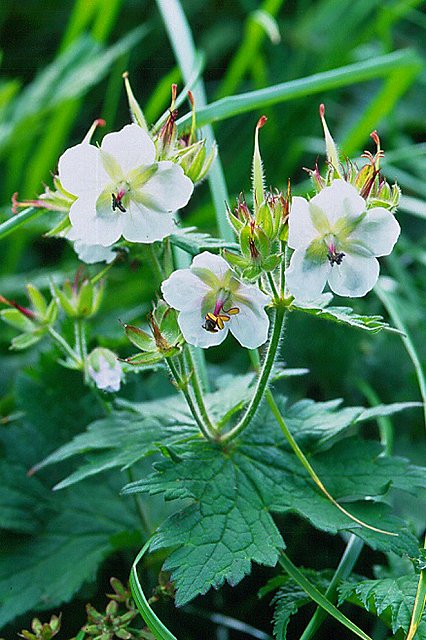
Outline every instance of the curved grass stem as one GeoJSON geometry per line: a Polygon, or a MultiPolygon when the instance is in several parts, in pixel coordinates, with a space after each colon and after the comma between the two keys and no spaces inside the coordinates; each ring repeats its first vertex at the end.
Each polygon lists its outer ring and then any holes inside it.
{"type": "Polygon", "coordinates": [[[377,528],[364,522],[349,512],[336,501],[326,488],[307,459],[305,455],[290,432],[287,426],[276,402],[269,388],[265,395],[267,401],[275,418],[288,442],[299,460],[312,479],[320,490],[330,501],[335,506],[345,515],[353,521],[362,526],[376,532],[391,536],[398,536],[398,534],[377,528]]]}

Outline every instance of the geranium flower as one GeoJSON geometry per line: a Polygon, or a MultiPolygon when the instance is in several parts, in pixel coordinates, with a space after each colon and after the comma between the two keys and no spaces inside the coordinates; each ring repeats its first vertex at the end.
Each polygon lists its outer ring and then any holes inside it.
{"type": "Polygon", "coordinates": [[[126,126],[118,132],[107,134],[99,148],[85,141],[67,150],[60,158],[58,171],[60,181],[64,189],[77,198],[70,208],[69,216],[76,238],[86,244],[110,246],[122,236],[128,241],[146,243],[162,239],[174,231],[175,226],[171,213],[186,205],[193,191],[193,184],[184,174],[180,167],[169,161],[155,162],[155,147],[147,132],[134,123],[126,126]]]}
{"type": "Polygon", "coordinates": [[[394,216],[385,208],[377,207],[366,210],[366,202],[359,194],[355,187],[342,180],[335,180],[309,201],[301,197],[294,197],[289,218],[289,228],[288,245],[295,250],[286,273],[286,281],[289,291],[296,299],[311,300],[319,297],[327,282],[332,291],[338,295],[350,297],[361,297],[371,290],[377,281],[379,273],[379,264],[376,257],[390,254],[400,234],[400,227],[394,216]]]}
{"type": "Polygon", "coordinates": [[[71,227],[64,237],[72,243],[74,251],[77,253],[79,259],[86,264],[95,264],[101,262],[105,262],[109,264],[114,261],[117,255],[113,248],[110,246],[106,247],[98,244],[88,244],[76,238],[75,228],[71,227]]]}
{"type": "Polygon", "coordinates": [[[195,346],[206,348],[222,343],[230,330],[242,346],[253,349],[261,345],[267,340],[269,324],[269,320],[264,308],[269,303],[269,297],[256,286],[244,284],[238,280],[224,259],[209,252],[203,252],[194,258],[190,268],[177,270],[161,285],[164,298],[169,305],[179,311],[178,322],[183,335],[187,342],[195,346]]]}
{"type": "Polygon", "coordinates": [[[120,388],[121,382],[123,378],[123,373],[121,365],[115,354],[106,348],[98,347],[92,351],[88,357],[88,373],[99,389],[108,392],[117,392],[120,388]]]}

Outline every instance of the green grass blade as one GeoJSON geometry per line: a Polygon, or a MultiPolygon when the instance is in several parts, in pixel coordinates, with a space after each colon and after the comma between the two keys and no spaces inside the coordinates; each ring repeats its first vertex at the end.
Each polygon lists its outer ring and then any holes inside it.
{"type": "MultiPolygon", "coordinates": [[[[333,605],[337,599],[337,587],[339,583],[350,575],[354,566],[358,559],[364,545],[364,541],[352,534],[349,539],[343,555],[326,591],[325,596],[333,605]]],[[[323,622],[327,617],[327,613],[323,608],[319,607],[315,612],[305,630],[299,640],[311,640],[323,622]]]]}
{"type": "MultiPolygon", "coordinates": [[[[218,100],[199,110],[197,118],[200,126],[210,123],[219,121],[257,109],[330,90],[340,88],[378,78],[392,76],[398,72],[410,74],[420,71],[423,65],[420,59],[413,50],[408,49],[399,51],[372,59],[330,70],[258,90],[218,100]]],[[[183,127],[188,124],[190,116],[186,115],[178,120],[178,126],[183,127]]]]}
{"type": "Polygon", "coordinates": [[[137,574],[137,566],[149,547],[151,540],[148,541],[137,556],[132,566],[130,574],[129,583],[133,598],[142,617],[146,624],[157,640],[177,640],[176,638],[158,618],[150,606],[145,596],[137,574]]]}
{"type": "Polygon", "coordinates": [[[0,240],[3,239],[21,227],[29,221],[34,219],[46,211],[44,210],[31,207],[20,212],[7,220],[0,225],[0,240]]]}
{"type": "MultiPolygon", "coordinates": [[[[197,52],[189,26],[179,0],[157,0],[157,4],[161,13],[168,35],[177,60],[182,71],[182,75],[186,83],[190,80],[197,61],[197,52]]],[[[218,155],[210,171],[208,180],[216,214],[216,218],[221,237],[227,240],[233,240],[233,232],[227,220],[225,210],[225,204],[229,199],[224,174],[219,155],[218,155]]],[[[199,78],[193,89],[198,114],[207,103],[203,80],[199,78]]],[[[209,148],[215,143],[213,130],[210,126],[206,126],[204,133],[209,148]]],[[[191,115],[186,117],[185,123],[189,124],[191,115]]],[[[202,122],[203,126],[209,124],[206,120],[202,122]]]]}
{"type": "MultiPolygon", "coordinates": [[[[265,30],[256,19],[254,14],[250,14],[247,18],[243,40],[237,52],[233,58],[227,70],[224,78],[217,93],[216,98],[219,99],[234,93],[245,76],[256,60],[259,55],[259,51],[266,36],[265,30]]],[[[265,0],[258,10],[275,17],[283,4],[285,0],[265,0]]]]}
{"type": "Polygon", "coordinates": [[[315,602],[340,623],[351,631],[357,636],[365,640],[372,640],[371,637],[364,632],[335,607],[303,574],[290,560],[283,552],[279,558],[279,562],[282,567],[312,599],[315,602]]]}

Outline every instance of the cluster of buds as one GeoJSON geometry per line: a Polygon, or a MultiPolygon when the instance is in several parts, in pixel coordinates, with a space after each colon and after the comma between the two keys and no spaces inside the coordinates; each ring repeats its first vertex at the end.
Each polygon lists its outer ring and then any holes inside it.
{"type": "Polygon", "coordinates": [[[171,580],[171,576],[170,572],[160,571],[158,578],[158,584],[153,590],[153,595],[150,597],[149,602],[151,605],[159,601],[163,601],[167,600],[174,599],[176,590],[174,582],[171,580]]]}
{"type": "Polygon", "coordinates": [[[281,260],[278,248],[280,242],[284,242],[287,237],[287,224],[289,213],[291,196],[289,181],[286,195],[277,190],[266,190],[264,186],[264,179],[262,162],[259,147],[259,131],[267,121],[266,117],[262,116],[256,125],[253,164],[253,211],[249,208],[243,195],[239,196],[236,208],[232,211],[228,208],[227,212],[229,221],[238,236],[242,255],[238,255],[228,251],[224,254],[228,262],[239,270],[243,278],[249,279],[257,279],[261,273],[274,270],[281,260]]]}
{"type": "Polygon", "coordinates": [[[83,277],[81,270],[78,270],[73,282],[68,280],[63,284],[61,288],[52,283],[52,292],[57,299],[60,306],[67,316],[73,319],[79,319],[90,318],[96,314],[100,306],[102,300],[104,289],[102,281],[94,283],[90,279],[83,277]]]}
{"type": "Polygon", "coordinates": [[[137,629],[130,626],[132,622],[138,615],[138,611],[132,599],[129,591],[120,581],[115,578],[111,578],[110,582],[114,590],[114,594],[108,594],[109,602],[104,612],[99,612],[90,604],[86,605],[87,617],[87,622],[82,629],[87,636],[93,640],[115,640],[116,638],[124,640],[135,640],[139,639],[148,640],[154,640],[154,636],[146,629],[137,629]]]}
{"type": "Polygon", "coordinates": [[[401,193],[398,184],[390,185],[382,175],[380,169],[380,161],[384,156],[384,152],[381,148],[380,138],[376,130],[369,135],[376,144],[376,154],[366,151],[360,156],[368,161],[360,168],[353,162],[347,158],[342,159],[330,132],[325,119],[325,107],[321,103],[319,111],[325,137],[327,160],[327,168],[325,176],[321,175],[317,164],[313,170],[306,169],[312,179],[315,188],[318,193],[337,179],[344,180],[354,186],[367,203],[367,208],[382,207],[392,212],[397,209],[401,193]]]}
{"type": "Polygon", "coordinates": [[[0,310],[0,316],[6,323],[19,330],[20,334],[12,339],[11,348],[15,350],[23,350],[35,344],[41,340],[56,321],[58,313],[58,308],[55,300],[52,299],[49,303],[40,291],[33,284],[28,284],[26,287],[29,300],[31,304],[31,309],[23,306],[0,295],[0,302],[11,308],[0,310]]]}
{"type": "Polygon", "coordinates": [[[171,357],[175,355],[179,352],[184,341],[178,324],[176,311],[172,309],[162,300],[160,300],[148,317],[151,333],[145,331],[132,325],[125,324],[124,329],[127,337],[141,352],[124,360],[126,363],[137,366],[151,366],[156,364],[165,358],[171,357]]]}
{"type": "Polygon", "coordinates": [[[192,117],[190,130],[184,134],[180,134],[176,123],[178,115],[177,102],[177,85],[172,83],[171,92],[171,101],[168,113],[165,118],[160,119],[158,125],[154,125],[153,129],[149,131],[141,108],[136,100],[130,85],[127,73],[124,73],[124,79],[131,115],[134,122],[146,130],[151,136],[157,150],[156,161],[169,160],[181,166],[186,176],[195,184],[200,183],[206,176],[217,154],[216,146],[209,151],[206,147],[206,139],[197,137],[195,106],[194,96],[190,90],[187,95],[192,109],[192,117]]]}
{"type": "Polygon", "coordinates": [[[26,630],[22,630],[19,636],[28,640],[50,640],[60,632],[61,622],[61,616],[52,615],[50,621],[47,623],[43,623],[37,618],[33,618],[31,625],[31,631],[26,630]]]}

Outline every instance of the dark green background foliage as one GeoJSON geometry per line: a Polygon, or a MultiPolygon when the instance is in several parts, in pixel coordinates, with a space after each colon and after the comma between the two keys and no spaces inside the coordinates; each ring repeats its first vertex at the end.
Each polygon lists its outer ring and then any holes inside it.
{"type": "MultiPolygon", "coordinates": [[[[400,538],[387,538],[358,528],[321,496],[284,443],[271,416],[263,406],[249,431],[225,453],[194,439],[194,425],[162,370],[129,377],[113,415],[106,419],[77,374],[57,365],[58,352],[44,340],[27,353],[7,351],[14,330],[0,326],[0,465],[1,491],[0,621],[5,639],[30,626],[31,617],[63,609],[64,638],[75,635],[84,621],[84,602],[102,605],[110,574],[126,581],[133,558],[147,537],[137,513],[142,505],[150,532],[159,527],[143,570],[145,593],[150,594],[164,560],[177,582],[177,603],[183,605],[200,593],[209,593],[177,611],[166,601],[156,609],[180,640],[199,640],[201,615],[204,639],[249,637],[211,619],[213,610],[247,622],[271,635],[273,611],[256,593],[276,575],[275,629],[286,629],[290,616],[307,602],[304,593],[274,568],[281,547],[322,590],[345,547],[339,530],[354,531],[367,541],[353,577],[339,587],[343,610],[374,638],[404,637],[417,578],[404,555],[415,556],[424,525],[424,474],[417,466],[426,460],[421,409],[399,405],[364,414],[362,406],[419,401],[415,372],[398,333],[361,331],[295,312],[290,316],[280,358],[289,367],[310,369],[306,375],[285,377],[274,384],[289,426],[332,494],[360,517],[382,528],[402,526],[400,538]],[[377,417],[393,429],[392,457],[382,457],[377,417]],[[52,453],[50,464],[29,477],[26,472],[52,453]],[[120,489],[133,479],[140,494],[120,495],[120,489]],[[345,405],[327,401],[342,397],[345,405]],[[364,610],[378,613],[382,623],[364,610]]],[[[382,260],[382,272],[393,279],[396,310],[411,334],[421,363],[426,359],[424,335],[426,241],[424,226],[426,216],[425,69],[426,15],[424,2],[404,0],[293,0],[237,1],[189,0],[182,2],[199,48],[205,55],[204,77],[209,101],[317,74],[403,50],[381,75],[362,82],[341,79],[311,92],[308,85],[297,96],[223,120],[215,128],[232,205],[239,192],[249,192],[253,129],[260,114],[269,116],[260,141],[268,185],[284,188],[290,176],[296,194],[310,189],[303,168],[324,158],[318,104],[326,103],[328,123],[343,152],[356,156],[370,146],[369,133],[377,127],[387,154],[382,167],[390,180],[397,178],[404,195],[399,216],[403,234],[392,256],[382,260]],[[259,23],[258,8],[275,14],[282,41],[274,44],[259,23]]],[[[26,0],[20,3],[6,0],[0,6],[3,75],[0,84],[0,222],[10,217],[12,192],[24,200],[40,193],[64,148],[80,141],[95,117],[107,120],[104,132],[120,128],[130,120],[120,74],[126,69],[150,123],[168,107],[171,82],[184,86],[154,0],[26,0]]],[[[48,212],[0,243],[0,294],[23,302],[24,283],[30,281],[47,292],[51,277],[57,284],[74,274],[79,262],[64,241],[41,237],[57,218],[48,212]]],[[[143,323],[156,287],[143,248],[139,260],[119,264],[111,271],[102,310],[91,323],[91,343],[106,345],[126,357],[132,353],[119,322],[143,323]]],[[[245,399],[252,377],[247,356],[230,337],[225,344],[206,353],[210,372],[217,385],[209,400],[212,410],[223,413],[245,399]],[[239,374],[231,388],[223,373],[239,374]]],[[[183,214],[184,223],[218,236],[208,183],[202,185],[183,214]]],[[[378,297],[372,293],[352,306],[359,315],[382,315],[391,323],[378,297]]],[[[288,637],[298,639],[314,609],[305,606],[288,624],[288,637]]],[[[349,630],[328,621],[316,638],[351,637],[349,630]]],[[[417,637],[426,638],[425,621],[417,637]]]]}

